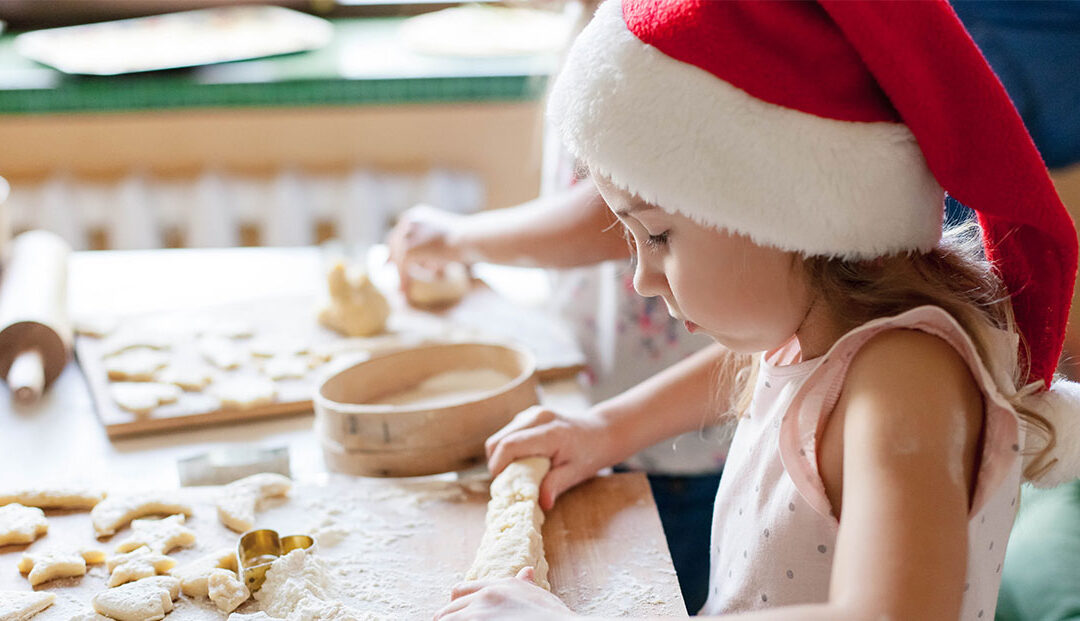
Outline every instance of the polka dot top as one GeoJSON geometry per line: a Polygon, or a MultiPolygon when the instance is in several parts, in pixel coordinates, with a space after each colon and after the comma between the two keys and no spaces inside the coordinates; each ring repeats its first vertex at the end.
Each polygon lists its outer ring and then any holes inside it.
{"type": "MultiPolygon", "coordinates": [[[[816,448],[819,433],[838,398],[851,359],[872,336],[888,329],[901,328],[923,330],[948,342],[964,357],[983,391],[986,408],[983,448],[969,520],[969,552],[961,619],[993,619],[1007,539],[1016,513],[1022,461],[1017,454],[1024,441],[1017,417],[996,386],[1008,385],[1004,378],[994,379],[978,357],[973,342],[951,316],[939,307],[923,306],[893,317],[872,321],[846,334],[822,357],[800,363],[796,340],[765,356],[757,379],[751,407],[738,424],[716,499],[712,537],[710,593],[701,613],[713,615],[827,601],[833,553],[839,527],[817,469],[816,448]]],[[[1016,355],[1016,337],[999,332],[989,355],[1016,355]]]]}

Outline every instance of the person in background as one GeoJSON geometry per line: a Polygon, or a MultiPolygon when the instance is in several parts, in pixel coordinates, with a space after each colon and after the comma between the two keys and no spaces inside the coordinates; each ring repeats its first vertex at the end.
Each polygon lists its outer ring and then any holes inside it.
{"type": "MultiPolygon", "coordinates": [[[[604,200],[635,241],[635,290],[662,299],[671,314],[718,342],[625,394],[639,406],[575,416],[527,411],[487,441],[492,473],[523,456],[549,456],[553,467],[541,485],[541,503],[654,440],[686,430],[717,399],[740,416],[715,504],[710,592],[703,613],[761,619],[982,619],[993,614],[1021,479],[1053,487],[1080,474],[1080,386],[1055,377],[1078,258],[1075,229],[1009,97],[946,3],[811,2],[787,3],[608,0],[576,42],[549,98],[549,113],[570,150],[589,170],[604,200]],[[983,235],[969,226],[941,233],[945,191],[977,212],[983,235]],[[707,357],[724,366],[719,376],[693,363],[707,357]]],[[[517,577],[460,584],[438,619],[573,617],[557,598],[532,584],[527,567],[517,577]]]]}

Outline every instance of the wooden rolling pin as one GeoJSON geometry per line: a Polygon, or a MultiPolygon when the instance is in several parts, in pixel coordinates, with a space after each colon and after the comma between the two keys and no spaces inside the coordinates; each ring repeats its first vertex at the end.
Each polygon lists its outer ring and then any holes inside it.
{"type": "Polygon", "coordinates": [[[35,402],[62,371],[71,355],[72,329],[67,314],[66,298],[68,258],[71,250],[67,243],[57,235],[44,231],[31,231],[15,237],[10,250],[10,260],[4,268],[0,282],[0,377],[4,377],[16,402],[27,404],[35,402]]]}

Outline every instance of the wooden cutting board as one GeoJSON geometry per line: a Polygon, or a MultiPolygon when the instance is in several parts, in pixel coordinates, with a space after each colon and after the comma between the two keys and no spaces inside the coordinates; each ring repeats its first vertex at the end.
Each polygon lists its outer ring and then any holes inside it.
{"type": "MultiPolygon", "coordinates": [[[[487,497],[485,481],[466,483],[436,479],[365,479],[335,475],[324,481],[296,486],[288,500],[272,500],[257,514],[257,527],[273,528],[284,534],[312,533],[319,542],[317,554],[330,562],[335,572],[335,595],[355,610],[396,619],[428,619],[447,603],[451,586],[461,580],[473,559],[483,531],[487,497]]],[[[644,474],[628,473],[594,479],[565,494],[548,514],[543,530],[553,592],[576,612],[614,616],[687,616],[656,511],[644,474]]],[[[96,545],[110,550],[131,531],[124,529],[106,541],[95,541],[87,512],[49,512],[49,534],[29,546],[0,547],[0,590],[29,590],[28,581],[14,568],[24,550],[41,551],[55,547],[96,545]]],[[[219,488],[180,488],[177,495],[195,506],[187,525],[199,534],[195,547],[172,553],[180,566],[217,548],[234,545],[239,537],[219,524],[212,499],[219,488]]],[[[86,577],[55,580],[37,587],[57,594],[57,602],[34,620],[66,619],[88,608],[93,595],[105,588],[106,572],[96,565],[86,577]]],[[[225,619],[208,600],[180,597],[169,621],[225,619]]],[[[250,599],[239,611],[254,612],[259,604],[250,599]]]]}
{"type": "MultiPolygon", "coordinates": [[[[137,415],[119,408],[111,396],[105,360],[107,339],[79,336],[74,347],[97,413],[110,438],[157,433],[280,416],[311,413],[313,394],[325,374],[371,355],[388,352],[429,341],[491,340],[518,342],[536,354],[540,381],[572,377],[583,369],[584,357],[571,334],[560,322],[537,310],[516,306],[481,283],[457,306],[438,313],[423,312],[407,306],[398,294],[389,296],[393,308],[387,333],[366,339],[349,339],[320,326],[314,319],[319,302],[315,297],[294,297],[260,300],[201,309],[145,314],[125,318],[117,332],[128,330],[157,333],[170,330],[180,335],[165,353],[171,361],[203,362],[194,334],[205,327],[240,323],[249,326],[257,337],[276,336],[299,339],[331,355],[332,359],[310,370],[303,378],[274,381],[278,393],[272,403],[241,409],[224,409],[210,391],[184,392],[177,402],[160,406],[148,415],[137,415]]],[[[233,370],[215,369],[215,382],[231,378],[261,376],[260,361],[249,355],[246,363],[233,370]]],[[[238,347],[245,347],[249,339],[235,339],[238,347]]]]}

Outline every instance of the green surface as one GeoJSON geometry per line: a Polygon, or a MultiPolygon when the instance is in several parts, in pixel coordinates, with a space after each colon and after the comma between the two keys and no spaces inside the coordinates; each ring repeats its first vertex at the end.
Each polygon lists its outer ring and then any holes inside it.
{"type": "Polygon", "coordinates": [[[539,97],[558,59],[550,55],[509,58],[475,59],[442,58],[417,55],[399,45],[396,32],[404,18],[336,19],[334,41],[324,49],[290,55],[185,69],[110,77],[68,75],[19,56],[13,48],[14,32],[0,36],[0,114],[33,114],[224,107],[285,107],[339,105],[531,100],[539,97]]]}

